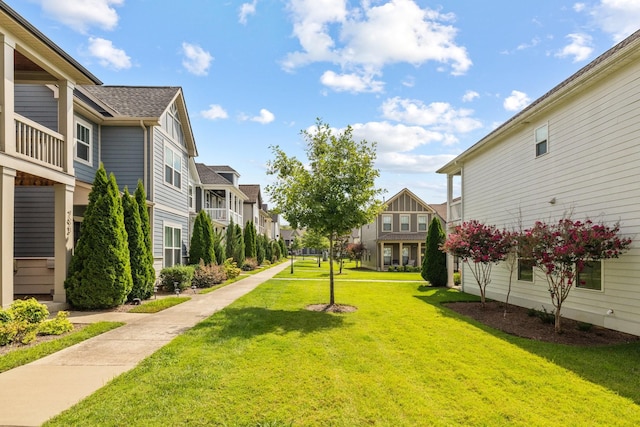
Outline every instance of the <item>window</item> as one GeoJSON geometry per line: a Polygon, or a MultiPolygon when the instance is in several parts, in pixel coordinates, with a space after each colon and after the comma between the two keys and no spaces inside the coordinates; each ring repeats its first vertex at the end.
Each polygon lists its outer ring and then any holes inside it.
{"type": "Polygon", "coordinates": [[[164,230],[164,267],[170,267],[177,264],[181,264],[181,252],[182,254],[181,245],[182,245],[181,236],[182,228],[165,225],[164,230]]]}
{"type": "Polygon", "coordinates": [[[92,164],[92,125],[85,121],[76,118],[75,129],[75,159],[83,163],[90,165],[92,164]]]}
{"type": "Polygon", "coordinates": [[[174,102],[165,114],[163,118],[163,127],[166,131],[168,135],[181,145],[184,145],[184,138],[181,124],[176,104],[174,102]]]}
{"type": "Polygon", "coordinates": [[[591,261],[585,263],[584,267],[582,272],[578,273],[576,280],[576,288],[598,290],[602,290],[602,261],[591,261]]]}
{"type": "Polygon", "coordinates": [[[384,265],[391,265],[392,259],[392,248],[390,247],[384,247],[383,252],[384,261],[384,265]]]}
{"type": "Polygon", "coordinates": [[[190,183],[188,188],[189,208],[194,208],[194,188],[192,184],[190,183]]]}
{"type": "Polygon", "coordinates": [[[400,215],[400,230],[403,231],[409,231],[410,227],[410,220],[409,215],[400,215]]]}
{"type": "Polygon", "coordinates": [[[535,264],[535,260],[528,259],[518,258],[518,262],[517,279],[521,281],[533,282],[533,268],[535,264]]]}
{"type": "Polygon", "coordinates": [[[417,219],[418,225],[418,231],[427,231],[427,216],[425,215],[418,215],[417,219]]]}
{"type": "Polygon", "coordinates": [[[392,231],[392,216],[390,215],[383,215],[382,218],[383,221],[382,228],[383,231],[392,231]]]}
{"type": "Polygon", "coordinates": [[[403,247],[402,252],[402,264],[403,266],[408,264],[409,258],[409,248],[407,247],[403,247]]]}
{"type": "Polygon", "coordinates": [[[181,188],[181,163],[182,159],[180,154],[176,152],[167,146],[165,146],[165,182],[178,188],[181,188]]]}
{"type": "Polygon", "coordinates": [[[549,126],[545,125],[540,127],[535,130],[535,141],[536,157],[540,156],[547,153],[548,149],[548,127],[549,126]]]}

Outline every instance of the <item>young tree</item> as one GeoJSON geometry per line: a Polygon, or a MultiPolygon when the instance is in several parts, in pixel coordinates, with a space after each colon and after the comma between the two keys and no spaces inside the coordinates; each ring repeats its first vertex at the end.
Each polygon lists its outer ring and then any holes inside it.
{"type": "Polygon", "coordinates": [[[356,261],[356,268],[358,268],[363,256],[366,249],[362,243],[351,243],[347,245],[346,251],[350,259],[356,261]]]}
{"type": "Polygon", "coordinates": [[[132,288],[127,297],[130,302],[133,298],[146,299],[152,295],[154,281],[150,278],[148,272],[147,255],[148,251],[145,245],[144,236],[142,229],[138,205],[136,199],[129,194],[126,186],[121,200],[123,211],[125,228],[128,236],[128,246],[129,250],[132,281],[132,288]]]}
{"type": "Polygon", "coordinates": [[[257,241],[256,243],[257,234],[254,222],[252,221],[247,221],[244,231],[245,253],[247,258],[256,258],[257,254],[257,241]]]}
{"type": "Polygon", "coordinates": [[[194,265],[199,263],[201,259],[206,266],[216,264],[215,244],[214,240],[215,238],[212,223],[210,218],[206,211],[202,210],[198,212],[194,223],[192,237],[190,242],[189,259],[189,263],[194,265]]]}
{"type": "Polygon", "coordinates": [[[134,195],[137,203],[145,247],[146,249],[145,262],[147,273],[147,280],[151,282],[152,286],[156,279],[156,272],[154,266],[154,261],[151,234],[151,229],[149,215],[147,208],[146,196],[144,186],[141,180],[138,180],[137,186],[134,195]]]}
{"type": "Polygon", "coordinates": [[[602,224],[596,224],[589,220],[583,221],[576,221],[566,218],[561,220],[556,224],[548,225],[539,221],[531,228],[525,231],[523,250],[527,256],[534,260],[536,266],[545,274],[551,299],[555,310],[555,332],[561,332],[561,308],[571,289],[588,262],[599,261],[604,259],[617,258],[624,252],[628,250],[632,242],[630,238],[622,238],[618,236],[620,229],[618,222],[612,227],[602,224]]]}
{"type": "Polygon", "coordinates": [[[454,232],[450,234],[442,246],[442,250],[460,258],[465,262],[471,261],[470,269],[479,287],[482,306],[484,307],[485,301],[486,287],[490,283],[491,269],[492,265],[501,261],[507,256],[511,249],[512,238],[505,238],[505,233],[494,226],[488,226],[476,220],[472,220],[456,227],[454,232]]]}
{"type": "Polygon", "coordinates": [[[321,255],[322,251],[329,248],[329,240],[324,236],[314,230],[307,230],[302,238],[302,244],[305,248],[314,249],[318,252],[318,265],[320,268],[321,262],[321,255]]]}
{"type": "Polygon", "coordinates": [[[82,234],[76,248],[76,252],[70,264],[69,274],[65,284],[67,299],[72,306],[83,309],[93,309],[114,307],[123,303],[132,288],[131,268],[127,234],[124,223],[123,210],[115,177],[112,173],[108,180],[102,163],[97,171],[83,223],[82,234]]]}
{"type": "MultiPolygon", "coordinates": [[[[328,238],[330,251],[333,251],[333,239],[372,221],[382,208],[382,202],[376,199],[383,191],[375,188],[375,179],[379,176],[379,172],[374,166],[376,156],[375,143],[371,144],[364,140],[357,142],[353,140],[353,130],[349,125],[344,131],[336,132],[318,119],[314,131],[301,131],[307,145],[306,152],[308,160],[308,167],[294,157],[290,157],[278,147],[273,147],[275,159],[268,162],[268,173],[276,177],[273,185],[267,186],[267,191],[278,208],[293,229],[307,227],[317,231],[328,238]]],[[[333,264],[333,254],[330,253],[330,306],[335,305],[333,264]]]]}
{"type": "Polygon", "coordinates": [[[448,276],[446,262],[446,253],[440,250],[441,245],[445,242],[446,236],[442,228],[439,218],[434,216],[429,226],[428,232],[425,245],[425,255],[422,261],[421,276],[432,285],[437,287],[446,286],[448,276]]]}

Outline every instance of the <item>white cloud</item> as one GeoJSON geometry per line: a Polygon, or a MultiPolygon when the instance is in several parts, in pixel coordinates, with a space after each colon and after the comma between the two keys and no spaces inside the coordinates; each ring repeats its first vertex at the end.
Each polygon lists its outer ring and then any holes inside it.
{"type": "Polygon", "coordinates": [[[263,124],[267,124],[273,122],[275,118],[275,115],[266,109],[261,109],[258,116],[250,117],[245,114],[241,114],[239,118],[242,121],[252,121],[257,122],[263,124]]]}
{"type": "Polygon", "coordinates": [[[201,114],[203,117],[211,120],[224,119],[228,118],[228,114],[222,106],[215,104],[211,104],[208,110],[202,111],[201,114]]]}
{"type": "Polygon", "coordinates": [[[89,40],[89,46],[88,48],[90,55],[98,59],[100,64],[105,67],[111,68],[116,70],[127,69],[132,66],[131,59],[124,50],[114,47],[112,41],[101,38],[95,38],[91,37],[89,40]]]}
{"type": "Polygon", "coordinates": [[[573,5],[573,8],[575,12],[582,12],[586,7],[585,3],[582,3],[578,2],[573,5]]]}
{"type": "Polygon", "coordinates": [[[420,126],[409,126],[401,124],[391,124],[384,121],[382,122],[375,122],[359,123],[352,125],[354,140],[360,140],[364,139],[369,142],[377,142],[377,149],[379,153],[402,152],[406,152],[411,151],[421,146],[429,144],[433,142],[441,142],[446,141],[446,137],[443,133],[434,131],[428,130],[420,126]]]}
{"type": "Polygon", "coordinates": [[[49,15],[54,19],[64,24],[81,33],[86,33],[91,26],[96,26],[105,30],[113,30],[117,25],[119,17],[116,11],[112,6],[119,6],[123,4],[125,0],[67,0],[63,1],[57,0],[38,0],[44,12],[49,15]]]}
{"type": "Polygon", "coordinates": [[[480,96],[478,92],[471,90],[467,90],[463,96],[462,99],[463,102],[470,102],[479,97],[480,96]]]}
{"type": "Polygon", "coordinates": [[[189,72],[194,75],[203,76],[207,75],[210,65],[214,58],[211,54],[200,47],[200,46],[184,42],[182,44],[182,52],[184,56],[182,64],[187,70],[189,72]]]}
{"type": "Polygon", "coordinates": [[[517,49],[518,51],[528,49],[536,46],[540,43],[540,39],[538,37],[534,37],[530,42],[526,43],[522,43],[516,47],[516,51],[517,49]]]}
{"type": "Polygon", "coordinates": [[[381,92],[384,87],[384,83],[378,80],[374,80],[374,76],[360,75],[355,73],[345,74],[337,74],[331,70],[324,72],[320,79],[322,84],[338,92],[346,91],[351,92],[381,92]]]}
{"type": "Polygon", "coordinates": [[[599,27],[604,31],[611,34],[615,42],[620,41],[637,30],[640,22],[640,1],[636,0],[600,0],[602,1],[589,12],[599,27]]]}
{"type": "Polygon", "coordinates": [[[473,110],[467,109],[461,109],[457,110],[448,103],[442,102],[436,102],[426,105],[419,100],[403,99],[399,97],[395,97],[386,100],[381,107],[384,117],[388,119],[400,122],[424,126],[428,126],[436,130],[440,130],[455,133],[466,133],[482,127],[482,123],[478,120],[471,117],[473,110]]]}
{"type": "Polygon", "coordinates": [[[575,33],[565,36],[572,41],[569,44],[554,55],[561,58],[572,57],[574,62],[578,62],[583,61],[589,58],[593,51],[592,45],[592,37],[586,34],[575,33]]]}
{"type": "Polygon", "coordinates": [[[253,15],[257,12],[256,11],[257,0],[253,0],[253,2],[251,3],[243,3],[240,8],[239,18],[239,22],[244,25],[247,23],[247,18],[249,15],[253,15]]]}
{"type": "Polygon", "coordinates": [[[421,174],[432,173],[455,158],[457,156],[448,154],[434,155],[408,154],[402,153],[388,153],[377,157],[376,166],[385,171],[403,173],[417,173],[421,174]]]}
{"type": "Polygon", "coordinates": [[[506,110],[511,111],[517,111],[521,110],[529,104],[531,100],[524,92],[513,90],[510,96],[505,99],[503,105],[506,110]]]}
{"type": "Polygon", "coordinates": [[[418,66],[426,62],[432,61],[448,66],[454,75],[464,74],[472,64],[465,48],[454,43],[458,30],[450,24],[455,16],[426,8],[420,8],[414,0],[392,0],[380,5],[372,5],[370,1],[363,1],[359,8],[348,9],[346,0],[289,0],[288,6],[293,22],[293,33],[303,49],[288,54],[281,64],[288,71],[315,62],[329,62],[339,65],[345,74],[379,75],[385,65],[397,63],[408,63],[418,66]]]}

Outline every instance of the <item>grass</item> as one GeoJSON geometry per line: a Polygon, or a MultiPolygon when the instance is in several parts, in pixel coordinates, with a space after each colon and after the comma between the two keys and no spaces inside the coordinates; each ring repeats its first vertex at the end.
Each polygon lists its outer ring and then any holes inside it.
{"type": "Polygon", "coordinates": [[[72,332],[58,339],[44,342],[28,347],[12,351],[4,355],[0,356],[0,373],[31,362],[98,335],[125,324],[121,322],[97,322],[86,327],[76,332],[72,332]]]}
{"type": "Polygon", "coordinates": [[[129,313],[156,313],[163,310],[187,301],[191,299],[190,297],[167,297],[165,298],[149,300],[129,310],[129,313]]]}
{"type": "MultiPolygon", "coordinates": [[[[374,425],[382,426],[449,425],[523,426],[538,425],[638,425],[640,421],[640,345],[593,348],[575,348],[514,338],[479,324],[441,306],[443,301],[476,299],[453,290],[429,288],[415,283],[392,281],[337,281],[336,302],[358,306],[355,313],[339,314],[306,311],[305,305],[328,301],[327,280],[291,280],[273,279],[193,328],[99,391],[46,424],[50,426],[85,425],[153,425],[294,426],[320,425],[343,426],[374,425]]],[[[306,276],[302,268],[294,276],[306,276]]]]}
{"type": "MultiPolygon", "coordinates": [[[[416,281],[426,283],[419,272],[397,272],[375,271],[362,268],[355,268],[355,262],[345,262],[342,274],[339,274],[339,264],[334,261],[334,277],[336,281],[353,280],[366,280],[370,281],[374,280],[393,281],[416,281]]],[[[307,256],[303,261],[299,256],[294,264],[294,275],[291,274],[290,269],[286,269],[282,272],[278,273],[276,277],[283,278],[288,278],[292,277],[299,278],[316,279],[329,277],[329,262],[325,261],[321,262],[321,267],[318,267],[317,258],[312,258],[307,256]]]]}

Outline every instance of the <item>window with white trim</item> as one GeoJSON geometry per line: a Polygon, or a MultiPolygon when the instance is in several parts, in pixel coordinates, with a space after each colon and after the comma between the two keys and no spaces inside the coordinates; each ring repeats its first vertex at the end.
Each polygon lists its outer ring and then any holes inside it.
{"type": "Polygon", "coordinates": [[[382,218],[382,231],[392,231],[392,216],[390,215],[383,215],[382,218]]]}
{"type": "Polygon", "coordinates": [[[194,188],[193,184],[189,183],[188,189],[189,207],[189,208],[193,209],[194,207],[194,188]]]}
{"type": "Polygon", "coordinates": [[[93,125],[76,117],[74,131],[75,149],[75,160],[92,166],[93,125]]]}
{"type": "Polygon", "coordinates": [[[184,136],[180,119],[177,106],[174,102],[169,108],[163,117],[163,121],[162,126],[164,128],[168,135],[172,137],[175,141],[184,146],[184,136]]]}
{"type": "Polygon", "coordinates": [[[576,288],[596,290],[602,290],[602,261],[599,260],[595,261],[589,261],[585,262],[583,269],[577,275],[575,283],[576,288]]]}
{"type": "Polygon", "coordinates": [[[181,178],[182,156],[176,151],[169,147],[170,146],[165,145],[165,153],[164,157],[165,167],[165,182],[179,189],[181,188],[181,178]]]}
{"type": "Polygon", "coordinates": [[[427,231],[428,227],[427,224],[428,220],[428,216],[426,215],[418,215],[417,218],[418,227],[418,231],[427,231]]]}
{"type": "Polygon", "coordinates": [[[384,247],[383,250],[383,261],[384,265],[391,265],[392,259],[392,248],[390,247],[384,247]]]}
{"type": "Polygon", "coordinates": [[[400,231],[409,231],[410,229],[410,219],[409,215],[400,215],[400,231]]]}
{"type": "Polygon", "coordinates": [[[535,146],[536,158],[548,152],[548,126],[546,124],[536,129],[534,133],[535,141],[535,146]]]}
{"type": "Polygon", "coordinates": [[[182,243],[181,234],[182,236],[182,230],[179,226],[165,225],[164,228],[164,246],[163,250],[164,256],[164,267],[170,267],[181,263],[182,243]]]}

